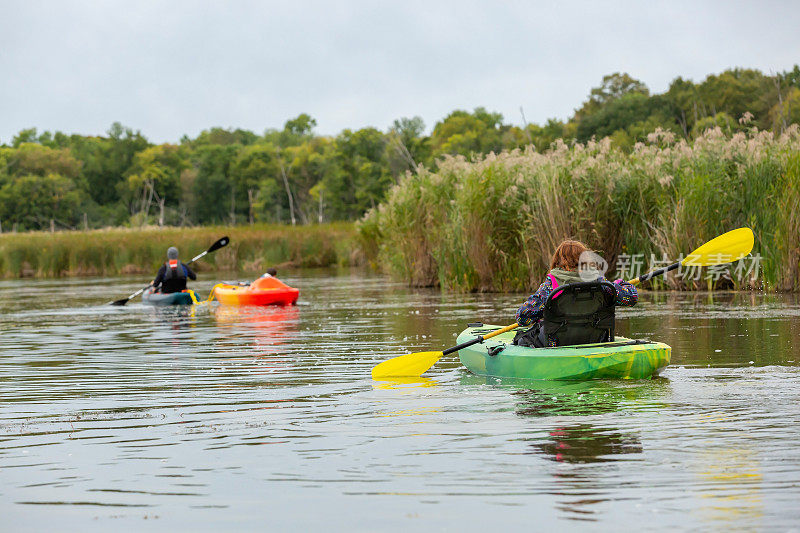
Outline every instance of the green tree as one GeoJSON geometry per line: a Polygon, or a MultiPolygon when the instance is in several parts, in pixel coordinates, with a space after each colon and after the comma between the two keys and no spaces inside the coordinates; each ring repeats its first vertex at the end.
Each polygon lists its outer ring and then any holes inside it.
{"type": "Polygon", "coordinates": [[[178,206],[181,196],[180,178],[181,172],[190,167],[181,147],[168,144],[150,146],[136,155],[125,181],[120,183],[120,196],[127,204],[132,214],[139,212],[143,224],[154,205],[160,206],[159,217],[159,224],[165,224],[164,214],[167,206],[174,208],[178,206]]]}
{"type": "Polygon", "coordinates": [[[188,144],[194,147],[214,145],[226,146],[231,145],[249,145],[254,143],[258,140],[258,136],[254,133],[248,130],[240,129],[227,129],[215,127],[208,130],[204,130],[193,140],[184,137],[182,144],[188,144]]]}
{"type": "Polygon", "coordinates": [[[205,145],[195,149],[192,154],[192,161],[195,173],[192,185],[192,195],[194,199],[194,211],[189,213],[190,220],[199,224],[231,223],[231,207],[233,203],[235,215],[235,187],[229,176],[230,168],[240,149],[240,145],[205,145]]]}
{"type": "Polygon", "coordinates": [[[0,146],[0,187],[4,186],[11,179],[8,168],[8,160],[12,157],[14,153],[14,149],[3,146],[0,146]]]}
{"type": "Polygon", "coordinates": [[[772,126],[775,131],[781,131],[792,124],[800,124],[800,88],[795,87],[791,87],[787,94],[783,97],[781,102],[776,103],[771,109],[769,115],[769,119],[772,126]]]}
{"type": "Polygon", "coordinates": [[[591,89],[589,97],[576,112],[571,122],[575,124],[575,138],[580,142],[585,142],[594,137],[599,138],[610,136],[621,146],[630,147],[638,140],[642,140],[647,133],[642,133],[642,125],[678,130],[674,117],[671,101],[661,96],[650,96],[649,91],[645,84],[626,73],[615,73],[604,77],[601,86],[591,89]]]}
{"type": "Polygon", "coordinates": [[[132,164],[136,154],[150,146],[146,138],[139,132],[123,126],[118,122],[114,122],[108,131],[108,139],[76,136],[70,136],[70,145],[79,156],[88,159],[93,159],[91,170],[86,173],[89,194],[98,204],[105,205],[120,201],[118,184],[124,180],[132,164]]]}
{"type": "Polygon", "coordinates": [[[245,216],[252,224],[256,219],[263,220],[272,220],[275,213],[271,208],[276,203],[282,204],[281,188],[279,183],[281,168],[278,152],[274,145],[267,143],[259,143],[241,148],[232,164],[230,171],[230,175],[236,189],[236,202],[239,207],[239,213],[245,216]]]}
{"type": "Polygon", "coordinates": [[[351,219],[359,217],[369,208],[373,207],[382,201],[388,188],[393,182],[385,157],[387,140],[384,134],[372,127],[354,131],[345,129],[334,141],[330,151],[323,151],[324,157],[316,159],[320,166],[324,165],[322,185],[316,189],[315,193],[321,190],[325,191],[329,199],[326,203],[329,216],[334,219],[351,219]]]}
{"type": "Polygon", "coordinates": [[[738,119],[746,112],[753,113],[759,122],[766,117],[770,105],[761,95],[774,90],[775,83],[759,71],[751,69],[731,69],[717,75],[709,75],[698,87],[698,97],[701,101],[705,116],[713,116],[721,112],[738,119]]]}
{"type": "Polygon", "coordinates": [[[630,94],[636,94],[649,96],[649,91],[645,84],[626,73],[615,73],[604,76],[601,85],[591,89],[589,97],[575,113],[574,119],[577,123],[598,112],[608,104],[630,94]]]}
{"type": "Polygon", "coordinates": [[[707,130],[719,127],[725,134],[730,135],[738,131],[741,131],[746,128],[725,112],[721,112],[711,117],[704,117],[697,121],[692,130],[692,136],[696,138],[701,135],[707,130]]]}
{"type": "Polygon", "coordinates": [[[576,135],[578,141],[585,142],[593,137],[600,138],[610,136],[619,130],[626,131],[633,141],[643,141],[647,134],[660,127],[678,132],[680,127],[674,121],[674,113],[668,100],[660,96],[650,97],[640,92],[631,92],[613,100],[608,101],[593,114],[582,117],[577,126],[576,135]],[[644,132],[643,124],[652,129],[644,132]]]}
{"type": "Polygon", "coordinates": [[[287,148],[284,152],[284,157],[287,163],[287,181],[291,189],[296,210],[304,223],[308,223],[315,219],[320,220],[329,219],[333,216],[328,206],[336,203],[334,191],[326,189],[324,183],[325,178],[328,174],[335,175],[340,171],[341,160],[337,157],[336,146],[329,139],[322,137],[316,137],[300,145],[287,148]]]}
{"type": "Polygon", "coordinates": [[[393,176],[397,177],[408,170],[414,170],[417,165],[429,163],[431,153],[429,139],[424,136],[425,125],[421,117],[416,116],[412,118],[402,118],[394,121],[387,135],[386,158],[393,176]]]}
{"type": "Polygon", "coordinates": [[[556,119],[549,119],[543,127],[536,124],[528,124],[526,136],[529,136],[530,141],[535,147],[537,151],[542,152],[550,148],[553,143],[558,139],[568,138],[567,128],[565,123],[556,119]]]}
{"type": "Polygon", "coordinates": [[[316,120],[307,114],[303,113],[292,119],[288,120],[285,124],[284,130],[289,134],[301,137],[310,136],[317,124],[316,120]]]}
{"type": "Polygon", "coordinates": [[[60,227],[75,227],[78,223],[81,213],[82,194],[71,179],[57,174],[42,175],[26,175],[14,178],[0,188],[0,220],[19,225],[20,229],[40,229],[49,228],[51,219],[60,227]]]}
{"type": "Polygon", "coordinates": [[[81,170],[81,162],[74,158],[69,149],[54,149],[34,143],[23,143],[11,152],[6,164],[8,174],[14,176],[32,175],[43,176],[50,174],[57,174],[73,180],[77,180],[81,170]]]}
{"type": "Polygon", "coordinates": [[[431,138],[431,146],[434,156],[448,154],[455,155],[459,154],[467,156],[474,154],[487,153],[493,151],[498,152],[503,149],[502,128],[502,115],[498,113],[491,113],[482,107],[477,107],[472,114],[461,110],[457,110],[451,113],[443,120],[435,125],[431,138]]]}
{"type": "Polygon", "coordinates": [[[674,116],[675,120],[679,125],[684,138],[688,138],[690,133],[698,119],[698,93],[697,88],[691,80],[685,80],[680,76],[671,82],[669,87],[664,96],[670,103],[674,111],[674,116]]]}
{"type": "Polygon", "coordinates": [[[37,128],[22,129],[17,135],[12,138],[12,147],[17,148],[21,145],[27,143],[38,143],[37,128]]]}
{"type": "Polygon", "coordinates": [[[313,137],[313,129],[317,124],[316,120],[307,114],[303,113],[292,119],[287,120],[282,130],[271,129],[266,131],[262,139],[265,142],[270,143],[280,148],[300,145],[313,137]]]}

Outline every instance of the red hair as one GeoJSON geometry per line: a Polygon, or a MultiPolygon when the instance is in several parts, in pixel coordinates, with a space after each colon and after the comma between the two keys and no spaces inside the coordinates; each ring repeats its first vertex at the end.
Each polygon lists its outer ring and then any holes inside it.
{"type": "Polygon", "coordinates": [[[573,240],[564,240],[557,248],[552,256],[550,268],[553,269],[559,268],[569,270],[575,270],[578,268],[580,255],[584,252],[589,251],[589,248],[579,241],[573,240]]]}

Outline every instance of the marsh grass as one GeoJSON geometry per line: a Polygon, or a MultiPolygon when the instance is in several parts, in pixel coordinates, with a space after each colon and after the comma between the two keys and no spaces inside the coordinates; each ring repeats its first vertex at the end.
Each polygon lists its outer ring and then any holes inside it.
{"type": "Polygon", "coordinates": [[[338,223],[309,226],[296,226],[264,225],[232,227],[122,229],[97,230],[86,232],[55,232],[8,233],[0,235],[0,274],[5,277],[56,277],[78,275],[148,274],[154,272],[165,259],[166,248],[173,245],[179,247],[182,261],[187,261],[207,248],[221,236],[228,235],[232,239],[228,246],[206,256],[195,265],[198,270],[263,270],[274,265],[306,267],[358,264],[364,259],[357,245],[354,224],[338,223]]]}
{"type": "Polygon", "coordinates": [[[795,125],[779,136],[755,129],[726,136],[719,128],[711,129],[690,144],[663,130],[655,131],[629,154],[613,148],[608,139],[569,146],[557,141],[546,154],[524,149],[472,159],[458,157],[441,160],[435,173],[421,167],[389,192],[387,200],[358,223],[359,239],[370,261],[416,286],[436,286],[455,291],[514,291],[535,288],[546,273],[551,253],[564,238],[578,238],[601,253],[613,268],[619,254],[640,254],[658,259],[677,259],[713,237],[739,226],[752,227],[757,237],[754,252],[763,258],[758,280],[684,281],[674,278],[656,281],[649,286],[682,289],[719,288],[766,288],[782,290],[800,290],[800,135],[795,125]]]}

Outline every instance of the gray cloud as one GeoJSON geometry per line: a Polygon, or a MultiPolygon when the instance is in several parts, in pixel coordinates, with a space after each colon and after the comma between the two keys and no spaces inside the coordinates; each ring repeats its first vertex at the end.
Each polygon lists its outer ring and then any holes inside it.
{"type": "Polygon", "coordinates": [[[453,109],[483,106],[502,113],[511,122],[520,123],[519,107],[523,105],[528,121],[540,123],[550,117],[567,118],[605,74],[623,70],[644,81],[654,91],[663,91],[676,75],[697,80],[735,65],[773,72],[787,69],[800,60],[799,4],[787,2],[673,2],[669,3],[579,2],[300,2],[291,3],[146,1],[136,2],[13,2],[4,2],[0,24],[0,142],[7,142],[24,127],[101,135],[114,120],[141,131],[154,142],[173,141],[212,126],[241,127],[260,132],[304,111],[317,118],[320,133],[336,133],[342,129],[374,126],[383,129],[400,116],[422,115],[429,127],[453,109]]]}

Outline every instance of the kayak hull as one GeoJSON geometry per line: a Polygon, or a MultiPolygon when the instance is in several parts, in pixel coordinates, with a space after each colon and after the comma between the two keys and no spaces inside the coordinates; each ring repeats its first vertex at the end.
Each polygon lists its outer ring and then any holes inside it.
{"type": "Polygon", "coordinates": [[[163,294],[165,293],[155,292],[151,289],[147,289],[142,296],[143,302],[150,305],[159,306],[190,305],[196,302],[192,298],[194,292],[190,289],[180,292],[163,294]]]}
{"type": "MultiPolygon", "coordinates": [[[[655,376],[670,363],[671,347],[663,343],[648,341],[636,341],[618,336],[614,342],[549,348],[531,348],[512,345],[515,333],[511,331],[458,351],[460,360],[473,374],[485,376],[545,380],[633,379],[646,379],[655,376]],[[496,351],[495,355],[490,355],[489,350],[496,351]]],[[[501,326],[485,325],[481,327],[469,327],[458,336],[457,343],[466,342],[478,336],[501,328],[501,326]]]]}
{"type": "Polygon", "coordinates": [[[215,285],[212,295],[223,305],[258,306],[283,305],[292,305],[297,302],[299,295],[299,290],[289,286],[271,275],[265,275],[250,284],[238,284],[222,283],[215,285]]]}

